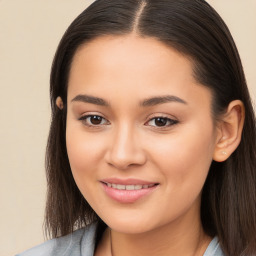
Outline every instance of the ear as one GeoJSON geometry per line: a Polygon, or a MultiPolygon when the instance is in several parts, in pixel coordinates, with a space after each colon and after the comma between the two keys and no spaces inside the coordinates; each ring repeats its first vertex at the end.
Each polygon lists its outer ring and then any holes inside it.
{"type": "Polygon", "coordinates": [[[56,104],[59,109],[62,110],[64,106],[63,107],[63,102],[61,97],[59,95],[56,99],[56,104]]]}
{"type": "Polygon", "coordinates": [[[217,132],[217,136],[215,148],[213,156],[213,160],[220,162],[224,161],[235,151],[239,144],[241,140],[242,131],[244,123],[245,114],[244,107],[243,103],[239,100],[233,100],[229,105],[225,114],[221,118],[218,122],[217,132]]]}

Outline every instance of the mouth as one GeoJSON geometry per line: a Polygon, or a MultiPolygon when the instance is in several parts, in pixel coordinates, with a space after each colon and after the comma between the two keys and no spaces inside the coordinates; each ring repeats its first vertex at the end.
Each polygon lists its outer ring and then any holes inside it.
{"type": "Polygon", "coordinates": [[[130,203],[134,203],[139,200],[139,199],[148,197],[150,195],[156,190],[159,185],[159,183],[154,183],[137,180],[130,179],[128,180],[124,180],[110,179],[112,180],[108,180],[100,181],[103,187],[103,189],[107,196],[117,202],[125,204],[130,203]]]}
{"type": "Polygon", "coordinates": [[[119,190],[136,190],[147,189],[157,185],[159,184],[154,184],[144,185],[140,184],[142,185],[127,185],[119,184],[111,183],[105,182],[107,183],[102,182],[105,184],[109,187],[119,190]]]}

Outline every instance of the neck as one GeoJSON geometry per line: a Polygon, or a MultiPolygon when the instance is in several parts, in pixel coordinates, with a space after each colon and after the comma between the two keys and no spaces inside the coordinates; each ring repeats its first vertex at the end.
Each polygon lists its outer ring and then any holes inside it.
{"type": "Polygon", "coordinates": [[[117,232],[112,229],[109,233],[109,238],[112,256],[128,256],[132,255],[137,256],[145,256],[143,255],[152,256],[164,256],[168,255],[191,256],[199,256],[203,255],[211,239],[205,234],[201,225],[200,219],[193,219],[193,221],[190,220],[190,225],[186,225],[183,218],[183,221],[178,220],[174,223],[169,224],[150,231],[139,234],[128,234],[117,232]]]}

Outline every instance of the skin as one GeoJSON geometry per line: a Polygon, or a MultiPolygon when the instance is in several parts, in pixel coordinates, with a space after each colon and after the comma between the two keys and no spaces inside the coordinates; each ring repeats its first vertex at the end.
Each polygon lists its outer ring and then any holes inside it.
{"type": "Polygon", "coordinates": [[[107,36],[96,39],[79,48],[74,57],[71,68],[68,87],[67,123],[66,138],[68,155],[73,175],[78,187],[87,201],[108,226],[94,255],[110,255],[110,228],[111,230],[113,255],[203,255],[211,239],[204,233],[200,220],[201,191],[214,155],[221,161],[228,157],[229,151],[225,156],[215,152],[223,149],[219,146],[224,130],[217,128],[211,114],[212,95],[209,89],[199,84],[194,78],[191,61],[171,48],[152,38],[144,38],[134,35],[126,36],[107,36]],[[160,184],[150,194],[132,203],[121,203],[114,200],[106,194],[100,181],[107,178],[138,179],[160,184]],[[140,102],[148,98],[170,95],[180,98],[183,102],[172,101],[149,106],[141,106],[140,102]],[[78,95],[88,95],[104,99],[110,106],[104,106],[73,99],[78,95]],[[91,118],[79,120],[87,115],[101,116],[100,124],[90,126],[91,118]],[[168,121],[166,127],[158,126],[155,117],[164,117],[175,121],[168,121]]]}

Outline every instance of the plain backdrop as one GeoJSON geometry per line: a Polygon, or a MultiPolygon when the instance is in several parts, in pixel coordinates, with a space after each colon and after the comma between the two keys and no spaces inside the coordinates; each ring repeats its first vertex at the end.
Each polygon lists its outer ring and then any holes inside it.
{"type": "MultiPolygon", "coordinates": [[[[49,89],[49,76],[52,59],[58,43],[66,28],[77,15],[93,1],[71,0],[0,0],[0,256],[10,256],[43,242],[44,238],[42,229],[45,201],[46,183],[44,171],[44,157],[50,118],[49,89]]],[[[208,2],[213,5],[227,23],[236,42],[242,59],[248,84],[254,102],[256,93],[256,71],[255,67],[256,55],[256,0],[209,0],[208,2]]]]}

